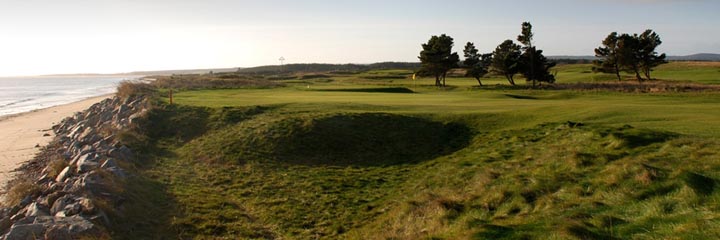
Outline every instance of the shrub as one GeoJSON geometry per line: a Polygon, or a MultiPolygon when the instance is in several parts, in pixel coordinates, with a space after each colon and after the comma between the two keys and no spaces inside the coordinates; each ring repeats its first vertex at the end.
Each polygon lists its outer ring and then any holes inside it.
{"type": "Polygon", "coordinates": [[[23,179],[13,185],[8,191],[5,197],[5,202],[6,206],[14,206],[20,203],[25,197],[36,194],[40,192],[40,187],[32,182],[31,180],[27,179],[23,179]]]}
{"type": "Polygon", "coordinates": [[[117,88],[117,96],[121,98],[125,99],[138,96],[151,94],[155,91],[153,86],[146,82],[126,80],[121,82],[117,88]]]}

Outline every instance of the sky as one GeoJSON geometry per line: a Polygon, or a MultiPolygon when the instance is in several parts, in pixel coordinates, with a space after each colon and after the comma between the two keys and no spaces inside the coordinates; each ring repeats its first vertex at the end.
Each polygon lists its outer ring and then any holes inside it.
{"type": "Polygon", "coordinates": [[[287,63],[369,63],[385,61],[417,61],[421,45],[433,35],[447,34],[455,39],[455,51],[461,52],[467,41],[474,42],[481,52],[490,52],[505,39],[516,39],[522,22],[531,21],[535,35],[535,45],[547,55],[593,55],[593,51],[610,32],[640,33],[646,29],[654,29],[664,41],[658,50],[671,55],[687,55],[697,53],[720,53],[720,13],[720,1],[712,0],[560,0],[538,1],[405,0],[331,0],[294,1],[290,0],[195,0],[0,0],[0,76],[21,76],[47,74],[90,73],[116,73],[136,71],[260,66],[278,64],[282,55],[287,63]]]}

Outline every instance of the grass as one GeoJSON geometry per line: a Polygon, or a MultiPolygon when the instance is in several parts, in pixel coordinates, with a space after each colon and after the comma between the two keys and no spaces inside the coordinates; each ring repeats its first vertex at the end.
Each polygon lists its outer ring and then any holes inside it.
{"type": "MultiPolygon", "coordinates": [[[[720,126],[715,124],[720,118],[715,112],[720,112],[720,95],[709,93],[656,94],[630,94],[599,92],[591,93],[521,90],[517,91],[498,91],[464,90],[446,91],[431,89],[416,89],[416,94],[370,93],[364,92],[308,91],[292,88],[280,89],[236,90],[207,90],[177,93],[174,100],[183,105],[215,107],[231,106],[282,105],[292,108],[313,111],[317,109],[325,109],[337,111],[372,111],[422,114],[430,112],[441,112],[446,115],[469,115],[485,113],[508,113],[509,117],[501,120],[503,123],[493,127],[507,128],[532,126],[540,123],[572,120],[593,123],[602,123],[654,128],[688,134],[708,136],[719,136],[720,126]]],[[[483,126],[489,123],[476,123],[483,126]]]]}
{"type": "MultiPolygon", "coordinates": [[[[278,79],[287,86],[268,89],[225,89],[181,91],[174,96],[175,106],[161,102],[137,128],[121,135],[124,142],[143,152],[145,161],[137,167],[136,188],[127,190],[129,213],[115,237],[132,239],[138,237],[198,239],[636,239],[707,239],[720,237],[720,144],[720,95],[714,92],[659,93],[628,93],[603,91],[533,90],[490,86],[477,89],[474,79],[448,79],[452,87],[440,89],[399,78],[369,78],[365,75],[404,75],[408,71],[380,71],[330,76],[334,81],[309,78],[297,83],[278,79]],[[413,93],[401,93],[384,89],[411,89],[413,93]],[[144,220],[147,213],[157,217],[144,220]]],[[[581,78],[583,66],[565,66],[563,72],[581,78]]]]}
{"type": "MultiPolygon", "coordinates": [[[[719,76],[720,72],[720,63],[716,62],[672,62],[658,67],[652,72],[651,77],[663,80],[690,82],[694,82],[708,84],[719,84],[720,80],[719,76]]],[[[558,72],[557,77],[558,82],[563,83],[568,83],[594,81],[615,81],[616,77],[611,74],[606,74],[592,73],[592,64],[569,64],[557,66],[554,70],[558,72]]],[[[634,80],[635,75],[624,73],[622,75],[623,79],[630,81],[634,80]]]]}

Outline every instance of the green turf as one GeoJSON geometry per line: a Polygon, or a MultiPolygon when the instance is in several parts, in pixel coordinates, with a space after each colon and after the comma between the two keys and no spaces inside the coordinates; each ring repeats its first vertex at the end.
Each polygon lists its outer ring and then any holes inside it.
{"type": "Polygon", "coordinates": [[[702,136],[720,136],[720,95],[707,93],[652,94],[591,93],[532,90],[512,91],[457,90],[446,91],[429,88],[416,88],[414,94],[314,91],[308,91],[303,88],[283,88],[279,89],[236,90],[213,90],[182,92],[175,95],[175,101],[182,105],[215,107],[232,106],[283,105],[293,109],[309,111],[376,111],[402,113],[441,113],[445,115],[479,114],[486,113],[506,113],[509,117],[502,119],[503,123],[492,127],[497,128],[526,127],[545,122],[568,121],[566,120],[622,125],[627,124],[702,136]]]}
{"type": "MultiPolygon", "coordinates": [[[[402,75],[407,71],[377,71],[293,82],[282,88],[181,91],[174,96],[175,105],[169,106],[165,98],[135,130],[122,134],[123,141],[144,154],[145,162],[137,168],[139,182],[148,183],[130,191],[126,205],[132,219],[118,229],[133,229],[135,233],[117,232],[119,238],[134,238],[145,235],[157,238],[208,239],[661,239],[713,239],[720,235],[720,93],[631,93],[510,89],[491,87],[477,88],[475,79],[447,79],[451,87],[440,89],[430,86],[432,79],[369,78],[364,75],[402,75]],[[149,191],[154,197],[150,201],[138,197],[149,191]],[[158,218],[141,219],[139,213],[150,214],[158,218]]],[[[561,75],[585,82],[584,64],[565,68],[561,75]]],[[[693,78],[694,73],[675,73],[680,78],[709,83],[714,76],[693,78]]],[[[502,79],[485,79],[488,84],[504,84],[502,79]]]]}
{"type": "MultiPolygon", "coordinates": [[[[695,82],[709,84],[720,84],[720,63],[714,62],[672,62],[658,67],[651,73],[651,77],[662,80],[695,82]]],[[[557,81],[562,83],[617,80],[613,74],[592,73],[592,64],[570,64],[566,65],[560,65],[551,70],[557,72],[557,81]]],[[[634,80],[634,74],[621,73],[623,79],[630,81],[634,80]]]]}

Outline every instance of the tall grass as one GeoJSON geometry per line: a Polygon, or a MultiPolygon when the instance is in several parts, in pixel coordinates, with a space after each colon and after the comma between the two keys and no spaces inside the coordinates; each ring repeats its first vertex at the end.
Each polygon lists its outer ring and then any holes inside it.
{"type": "Polygon", "coordinates": [[[268,88],[282,86],[283,84],[268,80],[263,78],[250,75],[234,74],[223,74],[184,75],[162,76],[154,77],[156,80],[152,82],[152,85],[159,88],[168,88],[185,90],[194,89],[207,89],[230,88],[268,88]]]}
{"type": "Polygon", "coordinates": [[[125,99],[129,98],[133,98],[139,96],[147,95],[151,94],[155,91],[155,87],[150,83],[142,81],[128,80],[124,80],[118,85],[116,95],[121,98],[125,99]]]}

